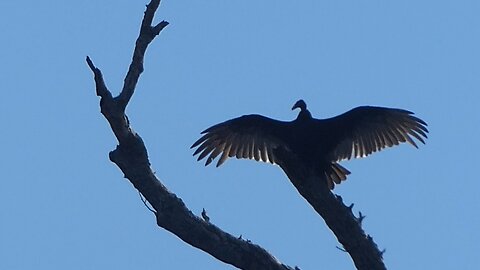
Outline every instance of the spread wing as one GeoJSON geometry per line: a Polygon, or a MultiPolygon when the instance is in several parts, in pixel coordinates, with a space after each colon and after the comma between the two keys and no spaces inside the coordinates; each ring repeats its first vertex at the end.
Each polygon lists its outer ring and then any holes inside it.
{"type": "Polygon", "coordinates": [[[216,166],[218,167],[230,157],[254,159],[257,161],[269,162],[275,164],[276,158],[273,150],[279,147],[288,147],[285,142],[285,138],[289,133],[290,122],[285,122],[272,119],[259,115],[245,115],[213,126],[207,129],[202,132],[203,136],[194,143],[191,148],[197,147],[193,155],[199,154],[197,161],[207,157],[205,165],[210,164],[215,158],[221,154],[216,166]]]}
{"type": "Polygon", "coordinates": [[[424,143],[428,132],[426,123],[422,120],[414,116],[412,112],[406,110],[368,106],[361,106],[353,109],[341,115],[332,118],[320,120],[322,127],[332,132],[329,137],[330,141],[329,157],[334,161],[339,161],[345,159],[364,157],[369,155],[374,152],[406,142],[418,148],[414,139],[424,143]]]}

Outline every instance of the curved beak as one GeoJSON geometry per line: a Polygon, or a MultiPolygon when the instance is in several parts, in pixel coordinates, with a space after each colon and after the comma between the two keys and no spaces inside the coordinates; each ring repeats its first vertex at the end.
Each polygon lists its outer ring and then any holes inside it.
{"type": "Polygon", "coordinates": [[[291,110],[294,110],[298,108],[301,108],[301,101],[300,100],[296,102],[293,106],[291,110]]]}

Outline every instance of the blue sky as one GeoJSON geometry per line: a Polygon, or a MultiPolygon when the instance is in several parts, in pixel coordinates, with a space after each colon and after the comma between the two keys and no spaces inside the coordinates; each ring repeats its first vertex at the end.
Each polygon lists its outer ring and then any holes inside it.
{"type": "MultiPolygon", "coordinates": [[[[364,228],[386,252],[384,258],[388,269],[478,269],[480,186],[477,175],[480,128],[478,111],[480,78],[480,2],[472,1],[173,1],[164,0],[157,14],[157,20],[165,19],[171,23],[151,45],[146,56],[145,69],[128,109],[133,128],[141,134],[148,148],[152,166],[163,183],[184,200],[190,209],[198,214],[205,208],[214,224],[235,235],[242,235],[265,248],[284,263],[304,269],[354,269],[350,258],[336,248],[338,244],[322,220],[298,193],[278,167],[245,160],[229,160],[219,169],[196,162],[189,147],[207,126],[244,114],[257,113],[278,119],[291,120],[297,115],[289,109],[297,99],[304,98],[316,118],[332,117],[358,105],[378,105],[412,110],[429,124],[430,136],[426,145],[417,150],[405,145],[376,154],[368,158],[341,163],[353,173],[335,191],[365,215],[364,228]]],[[[116,94],[121,89],[146,1],[24,1],[2,0],[0,4],[0,27],[2,35],[0,47],[2,94],[0,101],[1,129],[0,234],[0,269],[233,269],[212,257],[185,244],[168,232],[157,227],[153,216],[142,204],[137,193],[115,165],[108,161],[108,152],[116,147],[115,138],[100,113],[91,73],[84,60],[87,54],[104,73],[108,87],[116,94]]]]}

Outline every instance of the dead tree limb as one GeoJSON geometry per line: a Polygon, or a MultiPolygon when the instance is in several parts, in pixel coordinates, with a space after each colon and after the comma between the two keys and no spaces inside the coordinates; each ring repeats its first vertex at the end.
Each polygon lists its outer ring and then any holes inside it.
{"type": "Polygon", "coordinates": [[[364,217],[356,218],[352,212],[353,204],[350,208],[344,205],[341,197],[332,193],[328,187],[326,179],[322,178],[324,174],[306,166],[292,154],[279,151],[275,154],[281,157],[277,161],[292,183],[298,191],[324,220],[327,225],[332,231],[343,246],[344,250],[349,253],[357,269],[362,270],[382,270],[386,269],[382,259],[383,252],[379,251],[371,236],[365,234],[361,226],[361,220],[364,217]]]}
{"type": "Polygon", "coordinates": [[[94,75],[96,94],[101,98],[100,102],[101,112],[109,123],[118,142],[118,146],[109,155],[110,160],[116,164],[122,171],[124,175],[155,209],[156,220],[158,225],[174,234],[187,243],[206,252],[224,262],[242,269],[294,269],[281,263],[277,260],[264,249],[259,246],[233,236],[223,231],[214,225],[194,215],[176,195],[168,190],[155,176],[150,166],[147,150],[140,136],[131,129],[125,110],[135,90],[139,78],[144,69],[143,65],[144,57],[147,47],[169,22],[163,21],[154,26],[152,24],[155,13],[161,0],[152,0],[147,6],[136,43],[131,64],[125,78],[123,88],[118,96],[114,97],[105,84],[101,71],[97,68],[88,56],[86,60],[94,75]]]}

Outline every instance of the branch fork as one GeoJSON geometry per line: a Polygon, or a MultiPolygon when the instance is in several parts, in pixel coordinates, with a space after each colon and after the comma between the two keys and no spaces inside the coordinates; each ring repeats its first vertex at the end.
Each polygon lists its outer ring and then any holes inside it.
{"type": "Polygon", "coordinates": [[[283,264],[265,250],[259,246],[243,240],[225,232],[213,224],[195,215],[187,208],[182,200],[168,190],[156,177],[150,166],[147,150],[141,137],[131,129],[125,110],[135,90],[139,78],[144,69],[143,64],[147,47],[169,23],[164,20],[154,26],[151,26],[156,11],[161,0],[151,0],[145,11],[129,69],[125,78],[122,90],[118,96],[114,98],[105,84],[101,70],[95,66],[92,60],[87,56],[86,61],[94,76],[96,93],[100,98],[101,112],[109,123],[118,142],[117,148],[109,153],[109,157],[122,171],[124,175],[152,206],[159,226],[173,233],[187,243],[208,253],[221,261],[242,269],[277,270],[290,270],[294,268],[283,264]]]}

